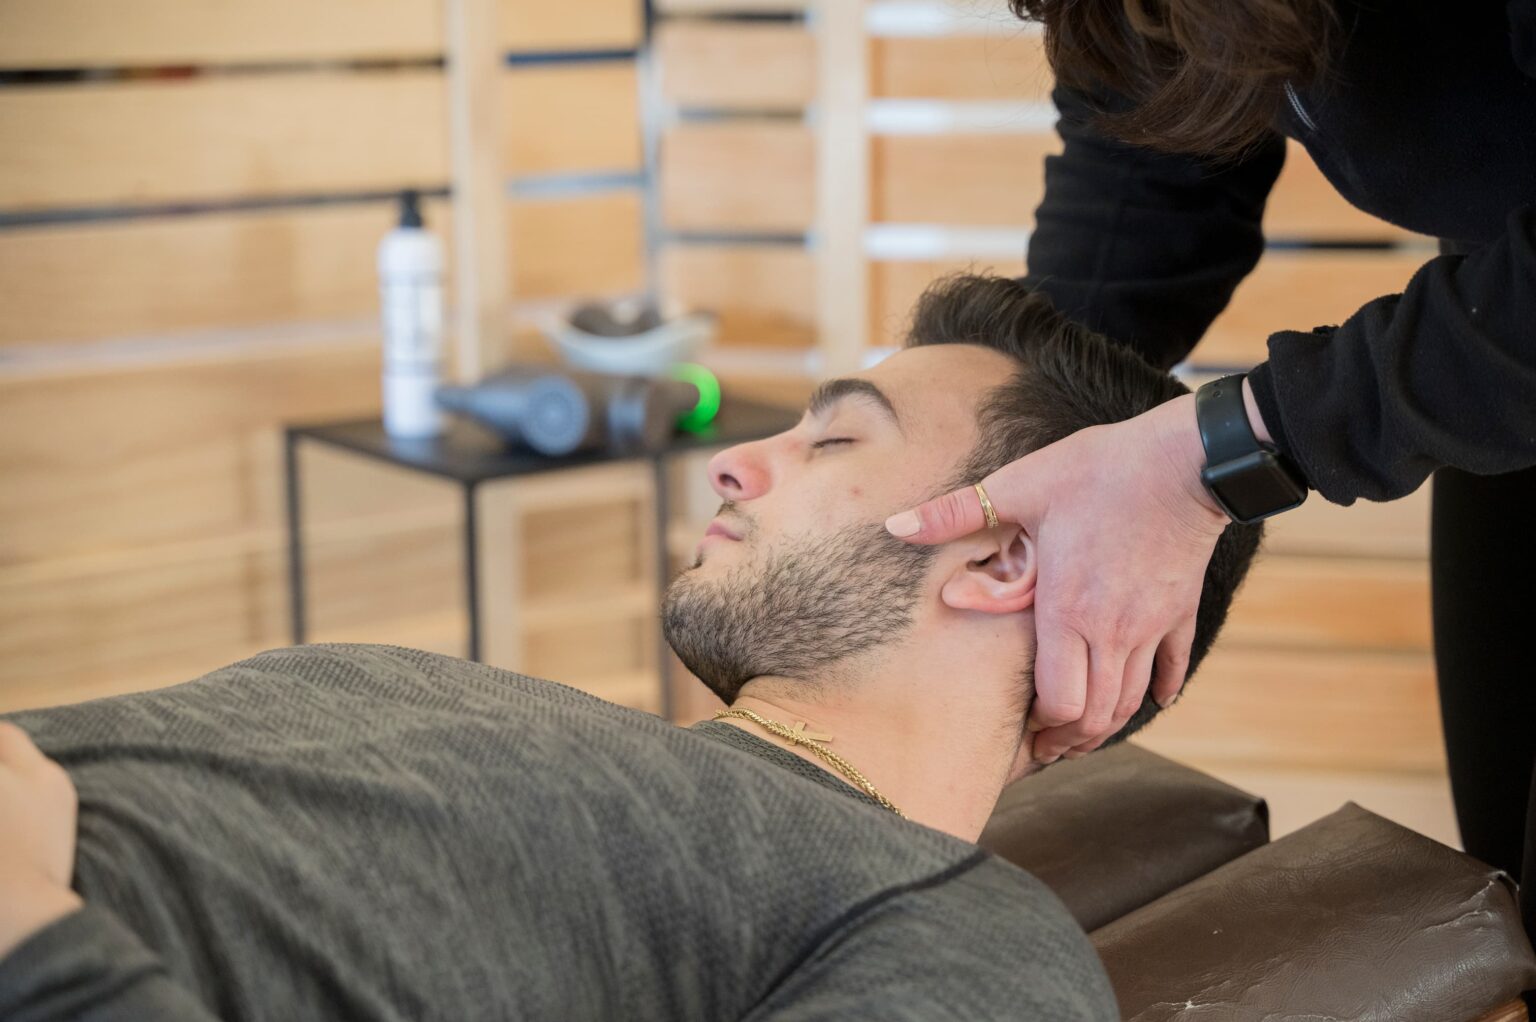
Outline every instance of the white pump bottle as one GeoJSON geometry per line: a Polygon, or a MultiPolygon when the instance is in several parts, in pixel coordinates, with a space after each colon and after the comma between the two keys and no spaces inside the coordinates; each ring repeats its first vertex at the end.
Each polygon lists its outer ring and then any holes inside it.
{"type": "Polygon", "coordinates": [[[399,225],[385,236],[378,249],[383,338],[383,417],[386,434],[400,438],[420,438],[440,435],[444,429],[444,417],[435,400],[435,391],[443,381],[444,344],[443,251],[440,240],[423,226],[417,193],[409,190],[401,195],[399,225]]]}

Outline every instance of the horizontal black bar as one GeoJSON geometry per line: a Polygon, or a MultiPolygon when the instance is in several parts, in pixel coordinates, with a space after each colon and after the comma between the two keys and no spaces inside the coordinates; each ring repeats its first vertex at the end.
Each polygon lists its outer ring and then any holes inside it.
{"type": "Polygon", "coordinates": [[[633,48],[616,48],[563,51],[519,51],[505,54],[506,64],[513,67],[542,65],[628,61],[637,59],[639,51],[633,48]]]}
{"type": "MultiPolygon", "coordinates": [[[[174,62],[162,64],[127,66],[90,66],[59,68],[17,68],[0,70],[0,86],[52,85],[86,81],[151,80],[170,80],[211,76],[274,74],[319,70],[383,71],[406,69],[442,69],[446,63],[442,56],[351,59],[344,58],[292,61],[269,61],[203,64],[174,62]]],[[[504,54],[505,63],[512,67],[547,65],[633,61],[640,55],[637,47],[569,50],[547,50],[515,51],[504,54]]]]}
{"type": "Polygon", "coordinates": [[[141,66],[119,66],[0,70],[0,86],[54,85],[81,82],[148,81],[185,81],[211,77],[231,77],[286,74],[320,71],[347,71],[363,73],[390,72],[404,70],[441,70],[445,65],[441,56],[417,57],[350,59],[325,59],[212,64],[171,63],[141,66]]]}
{"type": "Polygon", "coordinates": [[[1266,238],[1266,249],[1273,251],[1389,251],[1402,247],[1399,242],[1390,239],[1366,238],[1307,239],[1303,238],[1266,238]]]}
{"type": "Polygon", "coordinates": [[[523,198],[544,198],[567,197],[634,189],[644,189],[648,184],[648,178],[644,171],[621,170],[621,171],[555,174],[517,178],[509,183],[510,195],[523,198]]]}
{"type": "Polygon", "coordinates": [[[692,22],[759,23],[804,23],[807,19],[806,12],[787,4],[783,10],[739,10],[693,11],[675,12],[659,11],[655,13],[656,20],[673,22],[688,21],[692,22]]]}
{"type": "Polygon", "coordinates": [[[30,211],[0,212],[0,229],[72,223],[128,220],[167,216],[185,216],[215,213],[349,205],[392,200],[408,187],[412,188],[424,197],[445,198],[451,196],[451,189],[442,185],[404,186],[399,189],[353,193],[303,194],[254,198],[122,206],[118,205],[30,211]]]}
{"type": "Polygon", "coordinates": [[[660,244],[694,245],[794,246],[803,248],[808,242],[808,235],[797,232],[710,231],[663,231],[659,239],[660,244]]]}
{"type": "Polygon", "coordinates": [[[678,108],[675,112],[678,120],[688,123],[716,123],[746,120],[799,122],[805,119],[805,110],[799,107],[727,108],[699,107],[686,106],[678,108]]]}

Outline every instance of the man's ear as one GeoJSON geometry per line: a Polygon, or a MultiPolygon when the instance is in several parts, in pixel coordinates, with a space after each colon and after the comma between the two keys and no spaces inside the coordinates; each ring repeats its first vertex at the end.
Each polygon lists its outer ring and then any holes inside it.
{"type": "Polygon", "coordinates": [[[1021,528],[1011,525],[985,531],[969,542],[971,551],[966,560],[945,582],[941,590],[941,600],[952,609],[973,610],[996,614],[1014,613],[1031,607],[1034,603],[1037,574],[1035,543],[1021,528]]]}

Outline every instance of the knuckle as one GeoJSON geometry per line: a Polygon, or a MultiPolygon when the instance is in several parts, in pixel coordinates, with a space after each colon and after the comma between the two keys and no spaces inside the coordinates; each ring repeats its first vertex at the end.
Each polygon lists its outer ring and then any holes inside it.
{"type": "Polygon", "coordinates": [[[1080,720],[1085,712],[1085,700],[1081,698],[1056,699],[1048,704],[1037,700],[1037,716],[1053,726],[1058,726],[1080,720]]]}
{"type": "Polygon", "coordinates": [[[932,505],[933,519],[932,524],[942,531],[948,533],[956,531],[964,527],[964,512],[960,497],[956,494],[952,493],[944,496],[932,505]]]}
{"type": "Polygon", "coordinates": [[[1083,733],[1085,738],[1092,738],[1105,734],[1110,728],[1114,715],[1108,710],[1103,711],[1091,711],[1083,716],[1079,722],[1079,728],[1083,733]]]}

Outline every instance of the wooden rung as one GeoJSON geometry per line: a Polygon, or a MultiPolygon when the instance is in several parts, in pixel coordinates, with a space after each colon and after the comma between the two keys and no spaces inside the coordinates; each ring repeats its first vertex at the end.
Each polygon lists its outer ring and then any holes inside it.
{"type": "Polygon", "coordinates": [[[661,250],[660,271],[664,294],[688,307],[712,311],[717,317],[717,346],[804,348],[814,344],[815,267],[810,253],[800,246],[696,245],[670,245],[661,250]]]}
{"type": "Polygon", "coordinates": [[[947,100],[1000,100],[1048,102],[1053,82],[1040,35],[1020,32],[1011,34],[961,35],[934,37],[894,37],[871,40],[872,92],[875,97],[947,100]]]}
{"type": "Polygon", "coordinates": [[[603,297],[636,292],[645,285],[645,219],[643,198],[636,188],[617,191],[565,198],[526,198],[509,203],[507,215],[512,249],[510,294],[514,301],[558,297],[603,297]]]}
{"type": "Polygon", "coordinates": [[[666,133],[661,144],[660,172],[663,219],[669,228],[688,231],[805,231],[814,217],[814,141],[811,131],[804,124],[803,123],[683,124],[666,133]]]}
{"type": "MultiPolygon", "coordinates": [[[[168,332],[223,329],[308,320],[370,320],[378,314],[377,245],[398,217],[393,202],[366,203],[20,228],[0,233],[0,345],[152,336],[168,332]]],[[[430,200],[424,206],[425,220],[451,253],[451,220],[447,201],[430,200]]]]}
{"type": "Polygon", "coordinates": [[[373,336],[333,345],[209,354],[181,363],[0,380],[0,522],[0,565],[144,545],[226,535],[281,520],[278,423],[372,415],[379,409],[379,342],[373,336]]]}
{"type": "Polygon", "coordinates": [[[565,173],[638,171],[643,164],[636,65],[633,61],[518,66],[505,71],[502,107],[505,121],[503,167],[512,176],[545,175],[565,173]]]}
{"type": "Polygon", "coordinates": [[[1339,324],[1368,302],[1380,296],[1399,293],[1432,253],[1410,249],[1401,251],[1336,252],[1272,251],[1265,254],[1253,273],[1238,288],[1228,308],[1219,316],[1191,355],[1192,365],[1250,366],[1266,358],[1269,335],[1284,330],[1308,331],[1317,326],[1339,324]]]}
{"type": "Polygon", "coordinates": [[[675,106],[720,109],[772,110],[803,107],[815,99],[815,37],[801,25],[676,21],[659,25],[655,44],[663,97],[675,106]]]}
{"type": "Polygon", "coordinates": [[[872,220],[880,222],[989,226],[1028,226],[1043,196],[1044,158],[1060,150],[1060,139],[1053,132],[1009,134],[944,134],[876,137],[872,142],[872,220]]]}
{"type": "Polygon", "coordinates": [[[323,71],[150,81],[35,86],[0,90],[0,209],[19,210],[111,204],[139,204],[442,186],[448,177],[444,76],[434,68],[368,72],[323,71]]]}
{"type": "Polygon", "coordinates": [[[904,342],[914,305],[924,290],[939,278],[959,272],[989,273],[1012,277],[1022,276],[1024,270],[1022,250],[1017,259],[933,260],[871,262],[871,285],[870,344],[898,346],[904,342]]]}
{"type": "Polygon", "coordinates": [[[1420,560],[1427,556],[1429,536],[1429,510],[1431,486],[1426,484],[1412,494],[1398,500],[1384,503],[1360,501],[1349,507],[1328,503],[1315,493],[1299,508],[1266,521],[1265,551],[1271,553],[1397,558],[1420,560]]]}
{"type": "Polygon", "coordinates": [[[1236,599],[1222,634],[1225,641],[1245,645],[1278,647],[1392,650],[1427,653],[1430,649],[1430,608],[1428,564],[1422,561],[1273,555],[1260,557],[1236,599]]]}
{"type": "Polygon", "coordinates": [[[1136,739],[1139,744],[1175,759],[1234,764],[1435,774],[1445,771],[1432,657],[1425,655],[1252,649],[1220,642],[1190,680],[1180,701],[1158,716],[1136,739]]]}
{"type": "Polygon", "coordinates": [[[318,4],[303,0],[228,0],[218,3],[187,4],[181,0],[136,0],[128,11],[119,0],[5,0],[0,41],[0,68],[56,68],[238,64],[434,56],[442,52],[441,5],[433,0],[329,0],[318,4]]]}
{"type": "Polygon", "coordinates": [[[643,6],[640,0],[583,0],[579,3],[550,2],[546,0],[500,0],[498,25],[501,48],[512,51],[576,51],[634,49],[641,43],[643,32],[643,6]]]}

